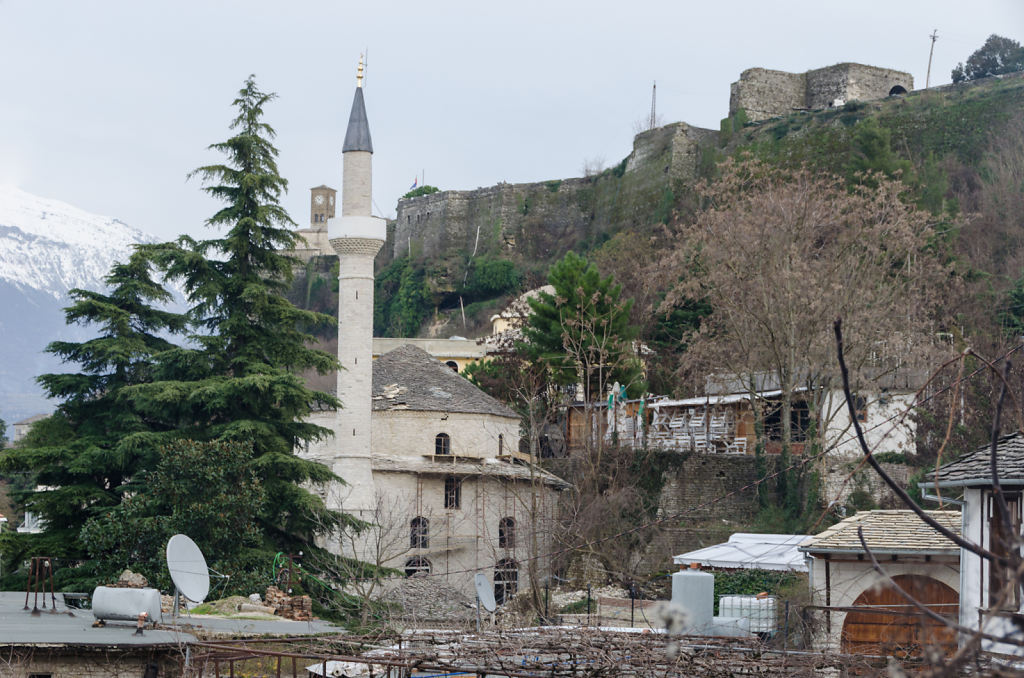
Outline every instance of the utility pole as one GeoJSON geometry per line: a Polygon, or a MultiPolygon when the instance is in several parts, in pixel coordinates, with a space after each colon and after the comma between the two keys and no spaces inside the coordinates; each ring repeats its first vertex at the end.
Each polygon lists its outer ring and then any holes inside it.
{"type": "Polygon", "coordinates": [[[655,80],[652,85],[652,99],[650,116],[649,125],[649,130],[656,128],[656,82],[655,80]]]}
{"type": "Polygon", "coordinates": [[[934,45],[937,39],[937,29],[934,29],[932,34],[929,36],[931,40],[931,45],[930,49],[928,65],[926,77],[926,85],[925,89],[928,89],[930,84],[930,73],[932,62],[932,58],[934,50],[934,45]]]}

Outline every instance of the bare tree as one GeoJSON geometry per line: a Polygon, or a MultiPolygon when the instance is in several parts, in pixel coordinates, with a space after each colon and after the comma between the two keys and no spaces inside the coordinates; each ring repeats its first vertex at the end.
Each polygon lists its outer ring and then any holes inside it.
{"type": "MultiPolygon", "coordinates": [[[[767,373],[781,393],[781,440],[787,448],[793,439],[791,406],[797,389],[805,389],[813,405],[813,416],[823,417],[839,409],[823,402],[838,376],[833,359],[829,319],[841,314],[855,330],[848,336],[848,362],[853,370],[855,390],[867,387],[871,380],[931,357],[943,296],[951,283],[950,270],[930,251],[931,217],[903,200],[906,188],[899,182],[875,176],[877,187],[849,186],[838,177],[823,176],[808,168],[778,170],[749,159],[725,162],[721,179],[697,187],[705,203],[693,224],[678,224],[676,245],[662,262],[664,275],[685,276],[668,294],[667,305],[684,298],[708,300],[713,312],[689,339],[683,367],[708,373],[725,372],[738,376],[750,391],[760,390],[758,379],[767,373]]],[[[821,437],[828,422],[817,421],[816,433],[821,437]]]]}

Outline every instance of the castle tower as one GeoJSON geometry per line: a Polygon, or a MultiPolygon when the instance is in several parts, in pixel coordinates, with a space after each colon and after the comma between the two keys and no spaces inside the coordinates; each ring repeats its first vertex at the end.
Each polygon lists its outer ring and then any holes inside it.
{"type": "Polygon", "coordinates": [[[374,258],[386,239],[386,221],[371,215],[371,168],[372,146],[363,97],[362,80],[363,65],[360,59],[355,93],[343,147],[342,217],[328,220],[328,236],[330,244],[339,257],[339,291],[338,358],[341,365],[337,379],[337,394],[343,407],[338,411],[335,432],[335,454],[331,468],[348,483],[348,487],[343,489],[341,503],[330,507],[356,513],[372,509],[375,499],[370,461],[371,453],[372,341],[374,293],[374,258]]]}
{"type": "Polygon", "coordinates": [[[335,208],[336,190],[325,185],[321,185],[311,189],[310,227],[313,232],[326,232],[328,220],[335,217],[335,208]]]}

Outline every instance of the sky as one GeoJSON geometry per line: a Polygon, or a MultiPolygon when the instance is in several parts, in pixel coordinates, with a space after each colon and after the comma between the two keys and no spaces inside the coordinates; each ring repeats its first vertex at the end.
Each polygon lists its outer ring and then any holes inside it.
{"type": "Polygon", "coordinates": [[[678,0],[461,2],[313,0],[0,0],[0,182],[121,220],[164,239],[205,233],[204,223],[219,207],[187,173],[196,167],[221,161],[207,146],[228,138],[232,101],[248,75],[279,97],[267,107],[265,120],[276,129],[280,172],[290,183],[282,203],[301,227],[309,223],[309,188],[323,183],[341,189],[341,149],[361,52],[367,52],[365,98],[374,146],[374,212],[393,217],[398,199],[417,180],[446,189],[471,189],[504,181],[516,183],[581,176],[584,164],[612,166],[629,154],[636,125],[650,115],[652,82],[657,82],[657,114],[664,123],[679,121],[715,129],[728,112],[729,87],[746,68],[763,67],[797,72],[848,61],[909,71],[918,89],[924,86],[933,29],[938,31],[931,72],[932,85],[950,83],[950,71],[994,33],[1024,41],[1024,0],[923,1],[735,0],[716,2],[678,0]]]}

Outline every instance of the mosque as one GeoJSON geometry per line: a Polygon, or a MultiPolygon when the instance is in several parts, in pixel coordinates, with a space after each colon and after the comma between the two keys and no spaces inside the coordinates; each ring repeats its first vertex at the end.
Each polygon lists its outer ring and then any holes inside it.
{"type": "Polygon", "coordinates": [[[406,575],[436,578],[470,596],[474,595],[474,575],[486,573],[499,604],[526,585],[531,571],[538,577],[547,574],[558,494],[569,486],[562,480],[530,463],[529,456],[519,452],[520,416],[418,346],[404,343],[374,360],[372,330],[374,298],[374,259],[386,240],[386,220],[371,215],[372,161],[373,149],[365,106],[361,63],[343,147],[343,175],[340,216],[335,216],[335,190],[323,185],[312,190],[312,228],[300,232],[312,249],[322,249],[325,242],[339,258],[338,360],[337,393],[342,409],[315,413],[310,420],[334,431],[334,436],[303,451],[301,455],[327,465],[346,483],[324,490],[328,506],[354,516],[372,525],[361,533],[332,538],[325,546],[340,555],[404,571],[406,575]]]}

